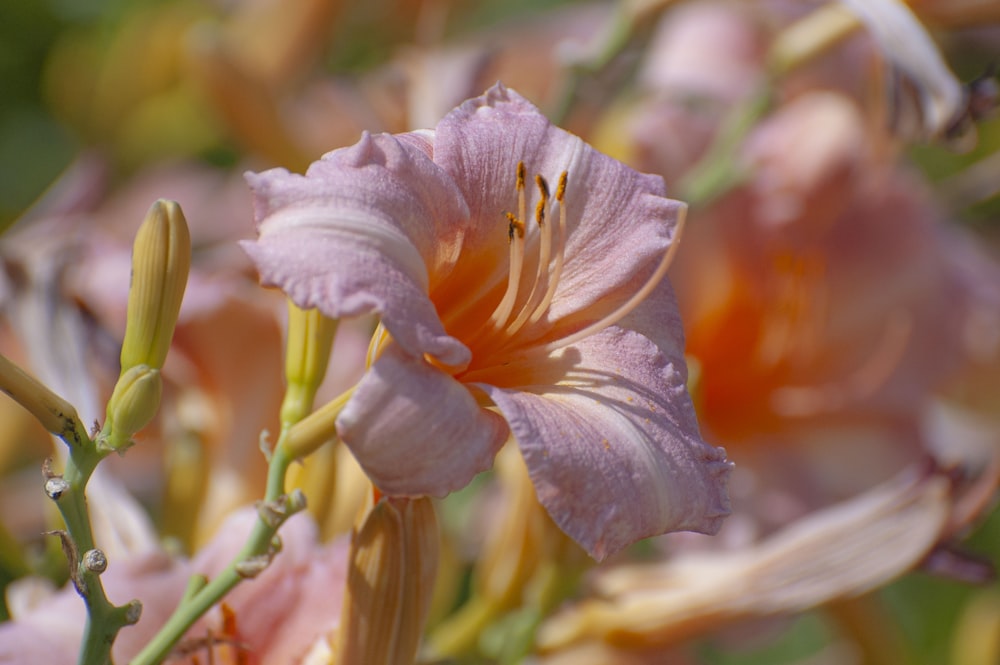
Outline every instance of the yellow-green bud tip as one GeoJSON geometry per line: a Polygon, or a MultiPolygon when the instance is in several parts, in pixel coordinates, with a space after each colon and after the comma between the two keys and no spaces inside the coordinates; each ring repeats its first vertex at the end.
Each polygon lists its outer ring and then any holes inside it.
{"type": "Polygon", "coordinates": [[[187,223],[179,205],[174,201],[158,200],[151,207],[135,238],[132,257],[132,274],[128,301],[126,329],[121,354],[121,364],[123,373],[135,365],[147,365],[153,368],[162,367],[171,342],[188,276],[191,258],[191,242],[187,223]]]}
{"type": "Polygon", "coordinates": [[[132,436],[148,424],[153,418],[158,410],[162,391],[162,381],[159,370],[145,365],[137,365],[129,369],[120,376],[107,406],[107,419],[99,439],[100,446],[120,451],[131,445],[132,436]]]}
{"type": "Polygon", "coordinates": [[[311,413],[315,394],[325,376],[334,336],[337,328],[337,321],[327,317],[316,309],[302,310],[289,300],[288,305],[288,335],[285,358],[286,394],[281,409],[281,422],[290,426],[311,413]]]}

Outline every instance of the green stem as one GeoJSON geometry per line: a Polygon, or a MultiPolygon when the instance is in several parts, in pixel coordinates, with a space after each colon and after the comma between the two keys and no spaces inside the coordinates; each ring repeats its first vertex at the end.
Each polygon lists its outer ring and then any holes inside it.
{"type": "MultiPolygon", "coordinates": [[[[629,51],[641,52],[648,44],[659,15],[676,0],[659,0],[654,2],[647,2],[641,7],[636,3],[618,2],[614,15],[609,18],[607,30],[598,48],[590,58],[570,64],[565,73],[558,98],[549,115],[550,120],[557,125],[564,125],[581,97],[581,90],[584,85],[612,72],[619,64],[623,64],[622,55],[629,51]]],[[[625,67],[616,75],[620,77],[615,85],[619,86],[628,75],[624,71],[625,67]]],[[[602,94],[603,99],[611,99],[614,94],[602,94]]]]}
{"type": "Polygon", "coordinates": [[[605,41],[600,50],[593,59],[575,64],[569,67],[557,102],[550,115],[551,121],[557,125],[563,125],[575,105],[583,82],[603,70],[628,44],[632,32],[633,24],[625,15],[624,9],[619,8],[614,15],[605,41]]]}
{"type": "Polygon", "coordinates": [[[741,145],[750,132],[771,109],[774,102],[776,82],[833,48],[860,27],[857,17],[841,5],[835,3],[818,8],[780,32],[775,38],[767,54],[764,80],[755,92],[736,106],[725,119],[710,147],[680,184],[680,197],[693,208],[710,204],[714,200],[745,181],[749,175],[735,158],[741,145]]]}
{"type": "Polygon", "coordinates": [[[268,562],[273,550],[272,542],[278,530],[287,518],[304,507],[304,502],[295,500],[285,501],[284,488],[287,471],[294,459],[284,444],[285,436],[283,432],[270,460],[265,497],[259,511],[258,518],[248,539],[238,554],[220,574],[196,591],[188,594],[161,630],[132,661],[130,665],[152,665],[162,662],[195,622],[248,575],[245,565],[257,561],[268,562]],[[272,516],[265,519],[265,514],[272,516]]]}
{"type": "Polygon", "coordinates": [[[766,82],[758,91],[736,106],[725,119],[710,147],[679,184],[680,196],[694,209],[708,204],[743,181],[747,174],[734,156],[749,133],[771,107],[773,97],[770,82],[766,82]]]}
{"type": "Polygon", "coordinates": [[[123,606],[116,606],[108,600],[100,580],[102,569],[93,569],[85,564],[85,555],[95,547],[85,494],[87,484],[96,466],[105,455],[99,451],[93,441],[89,439],[79,446],[71,446],[63,478],[68,486],[55,501],[66,525],[69,547],[64,544],[71,568],[71,576],[88,609],[78,662],[82,665],[103,665],[111,663],[111,647],[120,629],[137,622],[141,607],[135,600],[123,606]]]}

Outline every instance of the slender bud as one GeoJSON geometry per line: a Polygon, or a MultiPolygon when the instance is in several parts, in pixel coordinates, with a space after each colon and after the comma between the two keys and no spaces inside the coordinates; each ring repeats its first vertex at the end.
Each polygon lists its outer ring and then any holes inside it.
{"type": "Polygon", "coordinates": [[[79,446],[88,440],[87,433],[80,420],[74,407],[39,381],[29,375],[4,356],[0,355],[0,389],[7,394],[29,412],[50,432],[60,437],[72,446],[79,446]]]}
{"type": "Polygon", "coordinates": [[[849,8],[841,3],[831,3],[817,8],[785,28],[776,36],[768,54],[768,66],[775,76],[780,76],[828,52],[832,46],[846,39],[863,25],[849,8]]]}
{"type": "Polygon", "coordinates": [[[337,328],[337,321],[324,316],[318,309],[303,310],[288,300],[288,333],[285,359],[286,393],[281,409],[281,424],[294,424],[311,412],[315,394],[325,376],[334,336],[337,328]]]}
{"type": "Polygon", "coordinates": [[[428,612],[438,560],[439,547],[437,523],[432,502],[426,497],[415,499],[383,497],[365,516],[352,539],[344,605],[337,643],[338,665],[405,665],[414,662],[428,612]]]}
{"type": "Polygon", "coordinates": [[[161,369],[171,342],[189,272],[191,257],[191,241],[186,221],[179,205],[174,201],[158,200],[151,207],[137,233],[133,247],[131,281],[128,301],[126,330],[121,352],[122,373],[137,365],[147,365],[152,368],[161,369]]]}
{"type": "Polygon", "coordinates": [[[318,408],[306,417],[289,428],[286,435],[281,443],[287,450],[289,455],[294,459],[304,458],[316,451],[319,447],[336,437],[336,419],[353,394],[354,388],[351,388],[333,400],[318,408]]]}
{"type": "Polygon", "coordinates": [[[107,407],[107,418],[102,432],[98,439],[99,445],[119,452],[131,445],[131,437],[150,422],[158,410],[162,389],[162,381],[159,370],[145,365],[137,365],[124,372],[119,378],[107,407]]]}

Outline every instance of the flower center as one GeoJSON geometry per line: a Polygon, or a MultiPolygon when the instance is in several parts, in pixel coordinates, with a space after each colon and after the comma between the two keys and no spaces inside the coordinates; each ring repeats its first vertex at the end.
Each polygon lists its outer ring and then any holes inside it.
{"type": "Polygon", "coordinates": [[[463,340],[473,352],[473,361],[461,374],[462,381],[505,381],[493,371],[498,368],[506,378],[534,365],[539,359],[614,325],[630,313],[656,288],[672,262],[685,221],[686,206],[678,205],[676,222],[669,245],[658,263],[631,295],[581,329],[547,338],[535,325],[548,313],[557,291],[564,268],[568,229],[565,199],[568,176],[567,171],[561,174],[553,197],[545,179],[539,175],[534,178],[539,197],[534,209],[534,230],[526,222],[528,211],[528,190],[524,163],[519,162],[516,175],[517,214],[507,212],[509,251],[507,286],[499,302],[475,333],[463,340]]]}

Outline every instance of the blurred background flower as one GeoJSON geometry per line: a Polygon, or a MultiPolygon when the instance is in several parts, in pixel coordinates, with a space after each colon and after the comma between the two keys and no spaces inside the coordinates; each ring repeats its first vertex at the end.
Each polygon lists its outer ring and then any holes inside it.
{"type": "MultiPolygon", "coordinates": [[[[690,201],[691,215],[671,276],[685,325],[692,391],[705,440],[726,448],[736,467],[731,487],[734,513],[716,539],[680,534],[638,546],[579,583],[582,560],[539,513],[510,461],[440,506],[444,531],[438,594],[431,608],[433,648],[463,658],[513,663],[530,653],[538,625],[566,598],[568,616],[581,607],[630,599],[631,589],[682,578],[662,603],[695,594],[707,616],[728,612],[725,629],[706,621],[676,640],[629,650],[597,629],[584,636],[594,663],[687,662],[720,665],[819,662],[983,665],[998,662],[996,592],[910,571],[914,566],[978,580],[988,565],[1000,560],[1000,517],[992,510],[991,466],[1000,444],[1000,123],[992,113],[997,90],[989,67],[1000,55],[1000,2],[923,0],[869,3],[905,23],[852,14],[852,3],[779,0],[624,0],[620,2],[391,0],[177,0],[131,3],[46,1],[7,6],[0,27],[0,305],[0,349],[75,404],[86,424],[101,416],[115,379],[124,319],[131,237],[153,199],[179,200],[190,223],[194,248],[192,275],[167,364],[162,414],[124,457],[109,460],[90,497],[97,516],[126,488],[144,508],[103,530],[112,562],[144,543],[193,555],[226,530],[225,517],[262,494],[265,464],[256,447],[261,429],[276,431],[282,394],[283,299],[262,289],[235,240],[252,237],[252,209],[241,172],[279,166],[300,171],[324,152],[355,142],[361,130],[398,132],[433,125],[454,105],[501,80],[540,106],[554,121],[641,171],[663,175],[671,197],[690,201]],[[789,533],[834,538],[830,520],[855,506],[858,533],[922,515],[927,538],[844,550],[856,576],[825,580],[863,595],[858,600],[823,592],[752,621],[732,609],[751,597],[772,598],[794,586],[778,574],[773,585],[714,587],[685,568],[704,549],[754,579],[767,552],[808,554],[789,533]],[[894,514],[872,509],[885,494],[909,497],[894,514]],[[894,49],[885,36],[895,30],[921,35],[894,49]],[[881,639],[863,629],[877,616],[881,639]]],[[[0,395],[0,585],[33,574],[64,582],[63,554],[38,534],[55,524],[39,488],[38,465],[58,447],[19,407],[0,395]]],[[[349,529],[363,486],[348,454],[328,445],[300,471],[323,542],[349,529]]],[[[369,323],[340,326],[323,400],[354,384],[364,371],[369,323]]],[[[547,659],[583,657],[584,651],[560,651],[549,627],[542,630],[547,659]]],[[[0,609],[26,614],[18,591],[0,609]]]]}

